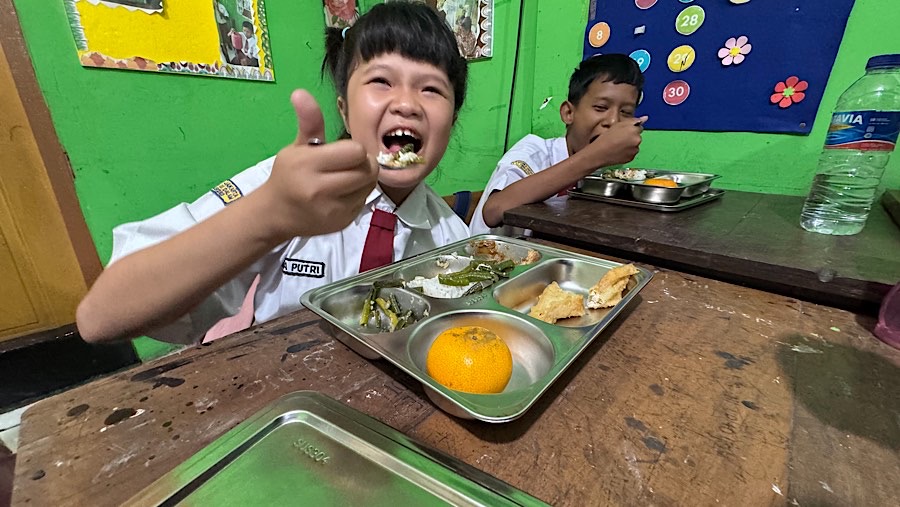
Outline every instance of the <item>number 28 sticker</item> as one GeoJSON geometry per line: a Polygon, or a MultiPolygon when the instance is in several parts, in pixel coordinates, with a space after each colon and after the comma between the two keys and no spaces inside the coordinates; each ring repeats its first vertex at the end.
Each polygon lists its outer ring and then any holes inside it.
{"type": "Polygon", "coordinates": [[[690,87],[688,83],[682,80],[675,80],[666,85],[663,91],[663,99],[665,103],[672,106],[676,106],[682,104],[687,99],[690,94],[690,87]]]}
{"type": "Polygon", "coordinates": [[[675,27],[677,32],[683,35],[690,35],[697,31],[702,25],[705,19],[705,12],[702,7],[696,5],[685,8],[677,16],[675,22],[675,27]]]}

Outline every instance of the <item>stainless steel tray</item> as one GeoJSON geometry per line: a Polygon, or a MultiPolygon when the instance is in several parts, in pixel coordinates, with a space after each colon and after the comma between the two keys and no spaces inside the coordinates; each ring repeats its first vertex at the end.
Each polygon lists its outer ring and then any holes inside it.
{"type": "Polygon", "coordinates": [[[695,197],[680,200],[674,204],[655,204],[643,202],[628,198],[607,197],[600,195],[573,190],[568,192],[569,197],[627,206],[644,209],[668,212],[676,212],[691,208],[717,199],[723,195],[726,191],[719,189],[712,189],[695,197]]]}
{"type": "Polygon", "coordinates": [[[708,191],[712,181],[720,177],[719,175],[703,173],[695,173],[646,169],[646,179],[655,178],[670,179],[676,183],[678,187],[665,187],[644,184],[642,180],[626,180],[610,177],[603,174],[606,170],[591,174],[579,181],[577,185],[577,190],[584,193],[599,195],[605,197],[621,197],[629,196],[637,201],[654,204],[677,204],[680,200],[697,196],[708,191]]]}
{"type": "Polygon", "coordinates": [[[527,494],[454,458],[418,443],[389,427],[347,406],[319,393],[301,391],[286,395],[233,429],[153,483],[125,504],[133,506],[206,505],[222,506],[273,505],[306,505],[342,507],[360,505],[395,507],[399,505],[547,505],[527,494]]]}
{"type": "Polygon", "coordinates": [[[458,417],[497,423],[508,422],[521,416],[640,291],[651,280],[652,274],[642,267],[631,280],[621,302],[612,308],[586,311],[586,316],[561,320],[550,325],[527,315],[546,285],[555,281],[564,289],[584,295],[610,269],[621,264],[502,236],[480,235],[331,284],[308,291],[301,299],[302,304],[333,324],[336,337],[368,359],[383,357],[422,383],[429,398],[441,409],[458,417]],[[495,241],[498,251],[517,261],[526,257],[529,251],[536,251],[541,258],[533,264],[515,266],[508,279],[474,295],[451,299],[429,297],[410,289],[390,289],[404,308],[409,307],[428,311],[428,317],[406,328],[393,332],[377,332],[359,325],[362,303],[375,280],[397,279],[410,280],[417,275],[428,277],[455,270],[438,266],[437,260],[448,255],[470,255],[474,243],[484,240],[495,241]],[[438,334],[450,327],[470,325],[486,327],[499,335],[510,348],[513,358],[512,377],[504,391],[498,394],[473,394],[452,390],[438,383],[427,374],[425,363],[429,348],[438,334]]]}

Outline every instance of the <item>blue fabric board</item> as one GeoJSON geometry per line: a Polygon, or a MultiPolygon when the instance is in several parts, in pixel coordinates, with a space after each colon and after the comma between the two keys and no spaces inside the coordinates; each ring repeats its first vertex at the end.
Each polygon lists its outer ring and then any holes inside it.
{"type": "MultiPolygon", "coordinates": [[[[584,58],[603,53],[630,53],[645,48],[652,58],[645,72],[644,96],[636,114],[650,116],[647,129],[666,130],[729,131],[810,134],[853,4],[855,0],[753,0],[743,4],[733,4],[726,0],[659,0],[649,9],[639,9],[634,0],[592,0],[584,36],[584,58]],[[769,101],[776,85],[790,76],[796,76],[810,84],[803,100],[783,109],[769,101]],[[748,36],[752,49],[741,64],[723,66],[717,52],[730,37],[748,36]],[[676,31],[676,18],[683,9],[696,5],[705,10],[705,20],[692,35],[683,35],[676,31]],[[672,72],[667,64],[671,50],[685,44],[692,46],[697,54],[693,66],[682,72],[672,72]],[[663,91],[668,83],[680,79],[690,84],[690,95],[681,105],[671,106],[663,102],[663,91]],[[599,49],[589,43],[590,28],[602,21],[610,25],[608,42],[599,49]],[[635,35],[634,28],[643,25],[647,28],[645,34],[635,35]]],[[[866,62],[859,62],[861,77],[866,62]]],[[[638,0],[646,4],[653,0],[638,0]]]]}

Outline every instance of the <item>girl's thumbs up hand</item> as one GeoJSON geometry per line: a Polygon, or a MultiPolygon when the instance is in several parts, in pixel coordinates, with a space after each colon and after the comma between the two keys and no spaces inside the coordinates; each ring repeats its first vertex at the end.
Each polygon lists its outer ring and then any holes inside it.
{"type": "Polygon", "coordinates": [[[334,232],[345,228],[359,213],[367,197],[377,182],[378,168],[374,160],[369,158],[363,146],[352,140],[342,140],[326,144],[324,119],[316,100],[306,90],[295,90],[290,98],[299,122],[298,135],[295,141],[282,149],[277,155],[269,179],[257,192],[265,201],[266,216],[259,218],[271,225],[277,240],[281,242],[296,236],[311,236],[334,232]]]}

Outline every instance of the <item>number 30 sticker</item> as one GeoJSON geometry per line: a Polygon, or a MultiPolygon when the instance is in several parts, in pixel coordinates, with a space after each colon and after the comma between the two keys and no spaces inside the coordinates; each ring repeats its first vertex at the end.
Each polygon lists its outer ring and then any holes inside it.
{"type": "Polygon", "coordinates": [[[663,90],[663,99],[665,103],[672,106],[676,106],[682,104],[688,97],[690,93],[690,87],[688,83],[682,80],[676,80],[669,83],[663,90]]]}

